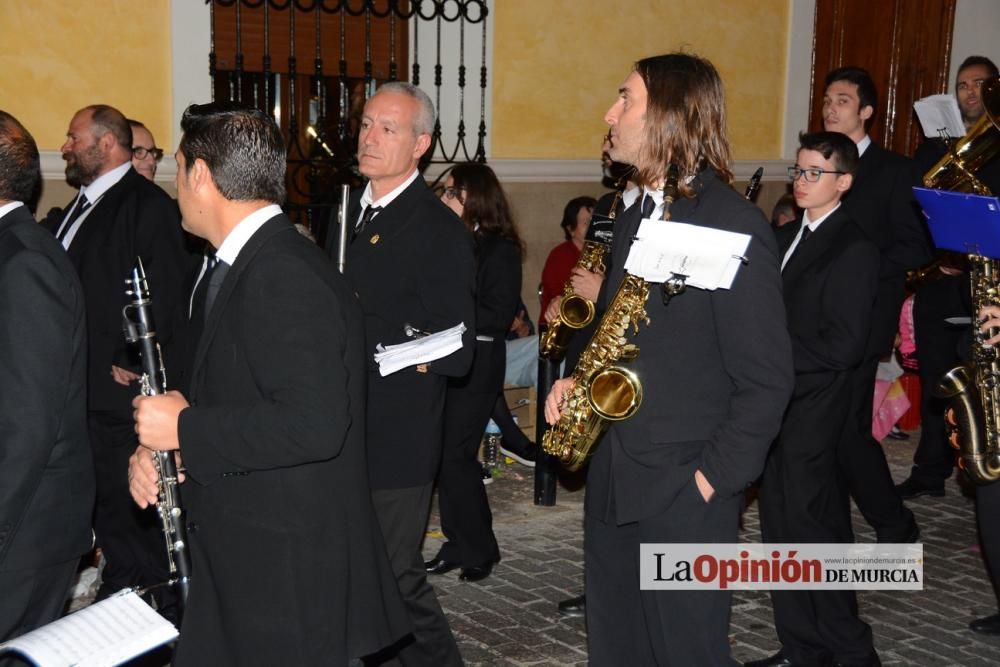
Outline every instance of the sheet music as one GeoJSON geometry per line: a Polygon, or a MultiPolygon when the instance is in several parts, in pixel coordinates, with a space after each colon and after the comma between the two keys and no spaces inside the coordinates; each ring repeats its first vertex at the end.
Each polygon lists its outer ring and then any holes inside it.
{"type": "Polygon", "coordinates": [[[455,326],[405,343],[387,346],[377,345],[374,357],[379,366],[380,375],[384,377],[405,368],[430,362],[444,357],[462,348],[462,334],[467,330],[463,322],[455,326]]]}
{"type": "Polygon", "coordinates": [[[0,652],[19,652],[40,667],[106,667],[122,663],[170,641],[178,636],[178,630],[173,625],[157,613],[133,591],[115,595],[19,637],[0,644],[0,652]]]}
{"type": "Polygon", "coordinates": [[[918,116],[925,136],[929,138],[936,138],[941,136],[942,131],[949,137],[957,138],[965,136],[966,131],[957,102],[954,96],[949,94],[937,94],[922,98],[913,103],[914,109],[918,116]]]}
{"type": "Polygon", "coordinates": [[[719,230],[680,222],[645,219],[640,224],[637,235],[625,264],[626,271],[653,283],[662,283],[677,274],[687,276],[686,285],[707,290],[726,289],[730,288],[738,270],[745,260],[745,254],[751,239],[750,235],[719,230]]]}

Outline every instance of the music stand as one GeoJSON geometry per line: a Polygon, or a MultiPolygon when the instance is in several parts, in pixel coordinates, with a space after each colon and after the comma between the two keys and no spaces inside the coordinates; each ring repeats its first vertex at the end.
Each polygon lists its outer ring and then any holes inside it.
{"type": "Polygon", "coordinates": [[[913,191],[924,212],[935,245],[940,249],[950,250],[965,254],[973,254],[993,258],[1000,258],[1000,197],[915,187],[913,191]]]}

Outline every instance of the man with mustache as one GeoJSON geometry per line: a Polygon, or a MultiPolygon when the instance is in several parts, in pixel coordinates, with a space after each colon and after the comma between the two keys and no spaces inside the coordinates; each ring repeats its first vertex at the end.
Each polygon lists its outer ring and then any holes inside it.
{"type": "MultiPolygon", "coordinates": [[[[97,477],[97,500],[94,517],[94,530],[106,561],[99,599],[128,586],[147,586],[167,580],[166,554],[158,519],[154,511],[140,512],[131,501],[127,480],[128,459],[137,444],[132,421],[131,401],[138,391],[131,383],[138,377],[132,372],[121,325],[121,310],[127,301],[123,283],[139,257],[144,264],[152,291],[158,338],[165,347],[165,362],[170,368],[171,313],[181,297],[183,278],[191,259],[185,250],[177,205],[163,190],[139,174],[131,165],[133,136],[127,119],[116,109],[106,105],[92,105],[79,110],[71,120],[62,150],[67,182],[80,188],[76,198],[66,206],[53,231],[66,250],[82,282],[86,308],[88,347],[88,428],[97,477]]],[[[160,598],[160,605],[169,605],[170,601],[160,598]]]]}

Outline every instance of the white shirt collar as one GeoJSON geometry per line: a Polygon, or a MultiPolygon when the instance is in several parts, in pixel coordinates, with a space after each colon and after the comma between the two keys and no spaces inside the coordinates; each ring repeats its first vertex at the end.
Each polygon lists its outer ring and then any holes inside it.
{"type": "MultiPolygon", "coordinates": [[[[803,226],[808,226],[811,232],[815,232],[824,221],[840,207],[841,202],[838,202],[832,209],[820,217],[815,221],[810,221],[808,211],[803,210],[803,226]]],[[[800,236],[801,234],[801,227],[800,229],[800,236]]]]}
{"type": "Polygon", "coordinates": [[[622,202],[625,209],[631,207],[639,197],[643,190],[633,183],[628,182],[622,196],[622,202]]]}
{"type": "Polygon", "coordinates": [[[270,204],[256,210],[238,223],[226,237],[216,252],[216,257],[232,267],[239,253],[255,232],[269,220],[283,211],[278,204],[270,204]]]}
{"type": "Polygon", "coordinates": [[[382,197],[377,201],[372,200],[371,182],[367,183],[361,198],[362,209],[372,206],[376,206],[384,208],[387,206],[415,181],[419,174],[418,170],[415,168],[408,178],[400,185],[387,194],[382,197]]]}
{"type": "Polygon", "coordinates": [[[868,147],[871,145],[872,141],[869,135],[866,134],[858,143],[857,141],[857,146],[859,157],[864,154],[868,147]]]}
{"type": "Polygon", "coordinates": [[[23,202],[17,201],[11,201],[0,207],[0,220],[10,212],[19,207],[24,205],[23,202]]]}
{"type": "Polygon", "coordinates": [[[85,186],[81,186],[80,190],[92,206],[112,187],[119,182],[132,167],[131,160],[118,166],[101,175],[89,185],[85,186]]]}

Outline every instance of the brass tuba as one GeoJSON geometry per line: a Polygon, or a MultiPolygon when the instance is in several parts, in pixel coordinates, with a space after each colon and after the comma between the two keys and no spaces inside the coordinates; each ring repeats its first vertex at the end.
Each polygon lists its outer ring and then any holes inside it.
{"type": "MultiPolygon", "coordinates": [[[[936,397],[946,399],[954,413],[954,426],[959,432],[960,465],[976,483],[983,484],[1000,479],[1000,381],[1000,363],[996,349],[982,342],[991,335],[978,331],[978,312],[987,305],[1000,305],[998,282],[1000,275],[1000,261],[976,254],[970,254],[970,281],[973,315],[973,345],[971,362],[954,368],[947,372],[932,392],[936,397]]],[[[1000,79],[995,78],[983,83],[982,90],[985,112],[983,116],[924,177],[924,184],[929,187],[988,195],[991,191],[974,176],[979,168],[1000,152],[1000,79]]]]}
{"type": "MultiPolygon", "coordinates": [[[[635,358],[639,352],[638,346],[628,341],[629,328],[637,333],[639,321],[649,322],[645,307],[650,285],[640,277],[626,273],[624,278],[573,371],[574,386],[564,397],[564,403],[559,422],[547,430],[543,436],[542,447],[545,452],[558,458],[569,471],[576,471],[590,458],[599,439],[611,421],[628,420],[638,409],[642,400],[642,384],[633,371],[617,363],[635,358]]],[[[671,205],[678,195],[678,168],[671,164],[664,189],[664,221],[669,219],[671,205]]]]}

